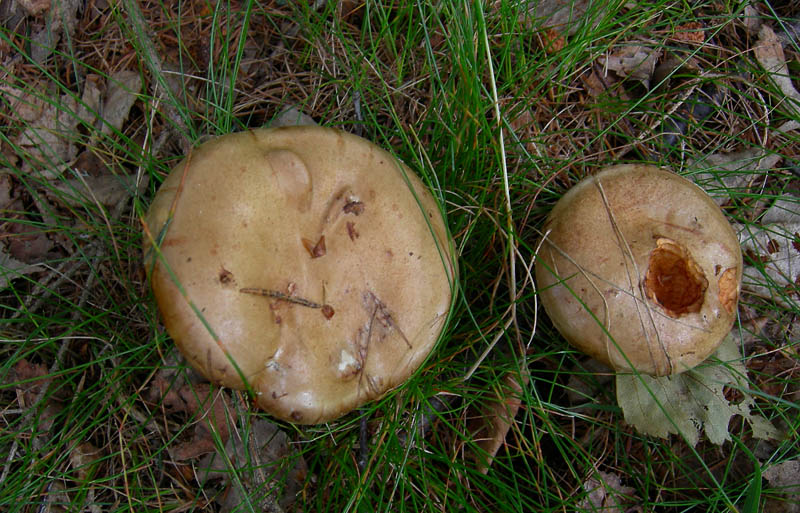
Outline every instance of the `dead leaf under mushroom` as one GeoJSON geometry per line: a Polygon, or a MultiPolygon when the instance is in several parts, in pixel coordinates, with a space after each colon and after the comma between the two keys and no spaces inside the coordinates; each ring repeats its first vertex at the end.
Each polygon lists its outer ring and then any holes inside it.
{"type": "Polygon", "coordinates": [[[698,443],[701,433],[705,432],[710,442],[719,445],[731,439],[728,428],[731,417],[739,414],[751,425],[754,437],[761,439],[774,439],[779,437],[779,432],[770,422],[758,414],[753,396],[746,393],[747,387],[740,384],[746,372],[736,340],[730,334],[714,354],[723,364],[710,363],[674,376],[657,377],[629,374],[617,374],[616,391],[618,403],[623,410],[625,421],[633,426],[641,433],[665,438],[670,434],[681,434],[692,447],[698,443]],[[723,389],[729,385],[744,393],[744,399],[734,404],[725,397],[723,389]]]}

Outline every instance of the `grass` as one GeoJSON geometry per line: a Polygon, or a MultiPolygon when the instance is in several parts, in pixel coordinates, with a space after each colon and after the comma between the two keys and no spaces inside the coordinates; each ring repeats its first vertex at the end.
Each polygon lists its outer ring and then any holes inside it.
{"type": "MultiPolygon", "coordinates": [[[[622,1],[595,2],[568,38],[552,38],[519,2],[363,3],[161,3],[127,0],[104,7],[102,2],[89,2],[72,33],[62,33],[54,52],[38,63],[33,57],[44,17],[24,17],[0,30],[0,87],[3,97],[0,163],[17,198],[2,214],[4,242],[22,241],[41,269],[13,277],[1,292],[0,437],[0,509],[10,511],[218,511],[223,494],[240,493],[236,511],[276,510],[269,486],[289,487],[287,473],[302,458],[307,468],[299,477],[295,510],[484,511],[574,511],[587,496],[582,486],[597,470],[618,476],[641,511],[757,511],[768,500],[782,500],[778,490],[760,477],[763,469],[797,457],[798,397],[797,333],[787,331],[800,314],[796,292],[762,274],[771,298],[744,293],[736,332],[745,340],[750,382],[762,411],[789,435],[767,444],[753,439],[747,425],[731,422],[732,441],[718,448],[702,441],[693,449],[676,436],[665,440],[641,436],[625,423],[606,380],[570,349],[541,312],[536,323],[536,290],[527,278],[543,219],[557,199],[580,178],[614,162],[653,162],[692,175],[688,161],[752,146],[783,157],[774,169],[735,171],[760,185],[731,187],[715,167],[708,191],[728,196],[725,209],[733,221],[758,230],[764,208],[779,197],[798,202],[796,171],[800,147],[797,132],[779,133],[774,128],[798,116],[752,55],[757,36],[746,32],[743,2],[649,0],[628,8],[622,1]],[[223,462],[229,478],[202,482],[200,458],[178,461],[173,451],[195,435],[203,409],[178,411],[148,393],[163,375],[176,391],[193,373],[175,358],[141,270],[141,218],[164,175],[190,147],[206,137],[263,125],[286,106],[293,104],[322,124],[357,132],[395,153],[420,174],[442,203],[459,255],[459,292],[451,323],[430,359],[404,387],[333,424],[307,427],[278,424],[291,440],[290,454],[259,462],[249,450],[242,460],[223,462]],[[496,394],[507,395],[506,376],[530,376],[521,393],[522,408],[486,475],[475,461],[483,449],[473,434],[496,394]],[[603,60],[622,47],[638,45],[681,61],[648,89],[634,79],[595,81],[603,60]],[[90,81],[104,88],[119,69],[136,71],[144,83],[124,124],[99,132],[105,114],[84,95],[90,81]],[[82,192],[75,180],[100,174],[117,176],[128,190],[124,200],[111,205],[82,192]],[[705,44],[683,44],[673,36],[692,22],[702,22],[705,44]],[[669,145],[660,129],[669,118],[686,120],[686,130],[669,145]],[[369,432],[367,465],[359,470],[361,418],[369,432]],[[584,401],[570,402],[575,376],[589,383],[584,401]],[[22,114],[39,108],[59,114],[61,125],[22,114]],[[429,431],[419,433],[419,416],[434,409],[429,431]],[[706,117],[685,114],[692,105],[713,105],[706,117]],[[46,122],[47,130],[32,131],[33,142],[22,143],[20,133],[46,122]],[[463,379],[496,337],[497,343],[468,379],[463,379]],[[78,116],[81,105],[94,110],[93,115],[78,116]]],[[[227,397],[230,405],[218,422],[250,444],[267,416],[250,408],[245,394],[213,388],[213,396],[227,397]]],[[[761,19],[776,29],[799,18],[796,7],[759,4],[761,19]]],[[[791,70],[797,70],[798,42],[784,45],[791,70]]]]}

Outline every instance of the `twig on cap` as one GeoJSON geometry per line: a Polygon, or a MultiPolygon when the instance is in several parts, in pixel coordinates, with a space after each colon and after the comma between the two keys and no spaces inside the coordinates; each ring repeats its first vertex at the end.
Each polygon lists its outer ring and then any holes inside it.
{"type": "Polygon", "coordinates": [[[293,296],[277,291],[259,288],[241,288],[238,292],[249,294],[273,298],[285,301],[307,307],[317,309],[322,308],[323,305],[300,297],[293,296]]]}

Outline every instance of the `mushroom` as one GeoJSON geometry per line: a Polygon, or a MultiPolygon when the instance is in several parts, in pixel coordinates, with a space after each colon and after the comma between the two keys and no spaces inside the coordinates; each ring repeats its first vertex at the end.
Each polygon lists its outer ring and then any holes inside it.
{"type": "Polygon", "coordinates": [[[362,138],[329,128],[297,126],[254,130],[222,136],[199,146],[174,168],[159,189],[145,219],[145,265],[165,327],[187,360],[210,380],[235,389],[252,388],[259,406],[280,419],[306,424],[330,421],[400,385],[421,365],[443,330],[450,308],[456,271],[451,241],[441,213],[432,195],[414,173],[390,154],[362,138]]]}
{"type": "Polygon", "coordinates": [[[737,237],[720,208],[695,184],[667,170],[647,165],[620,165],[607,168],[577,184],[558,201],[544,225],[543,240],[535,270],[541,300],[555,327],[573,346],[617,370],[632,370],[656,376],[671,375],[694,367],[712,354],[730,330],[735,317],[742,273],[742,257],[737,237]]]}

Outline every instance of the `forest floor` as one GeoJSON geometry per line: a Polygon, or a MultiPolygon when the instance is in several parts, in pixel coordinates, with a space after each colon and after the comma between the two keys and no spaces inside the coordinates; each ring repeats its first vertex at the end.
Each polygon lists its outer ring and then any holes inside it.
{"type": "Polygon", "coordinates": [[[800,512],[800,91],[800,8],[793,1],[536,1],[440,2],[279,1],[163,2],[144,0],[1,0],[0,13],[0,510],[9,512],[192,511],[693,511],[800,512]],[[335,422],[313,426],[288,425],[254,408],[246,393],[214,386],[189,367],[164,329],[142,265],[143,217],[163,178],[191,149],[212,136],[268,125],[289,108],[320,124],[362,135],[407,163],[431,189],[443,209],[458,257],[459,275],[451,317],[433,353],[407,384],[335,422]],[[568,346],[540,306],[532,272],[543,222],[556,201],[579,180],[617,163],[652,163],[693,179],[721,207],[739,237],[745,262],[741,296],[725,362],[719,352],[701,371],[681,375],[716,393],[722,407],[709,415],[663,410],[655,428],[636,423],[617,397],[622,385],[613,372],[568,346]]]}

